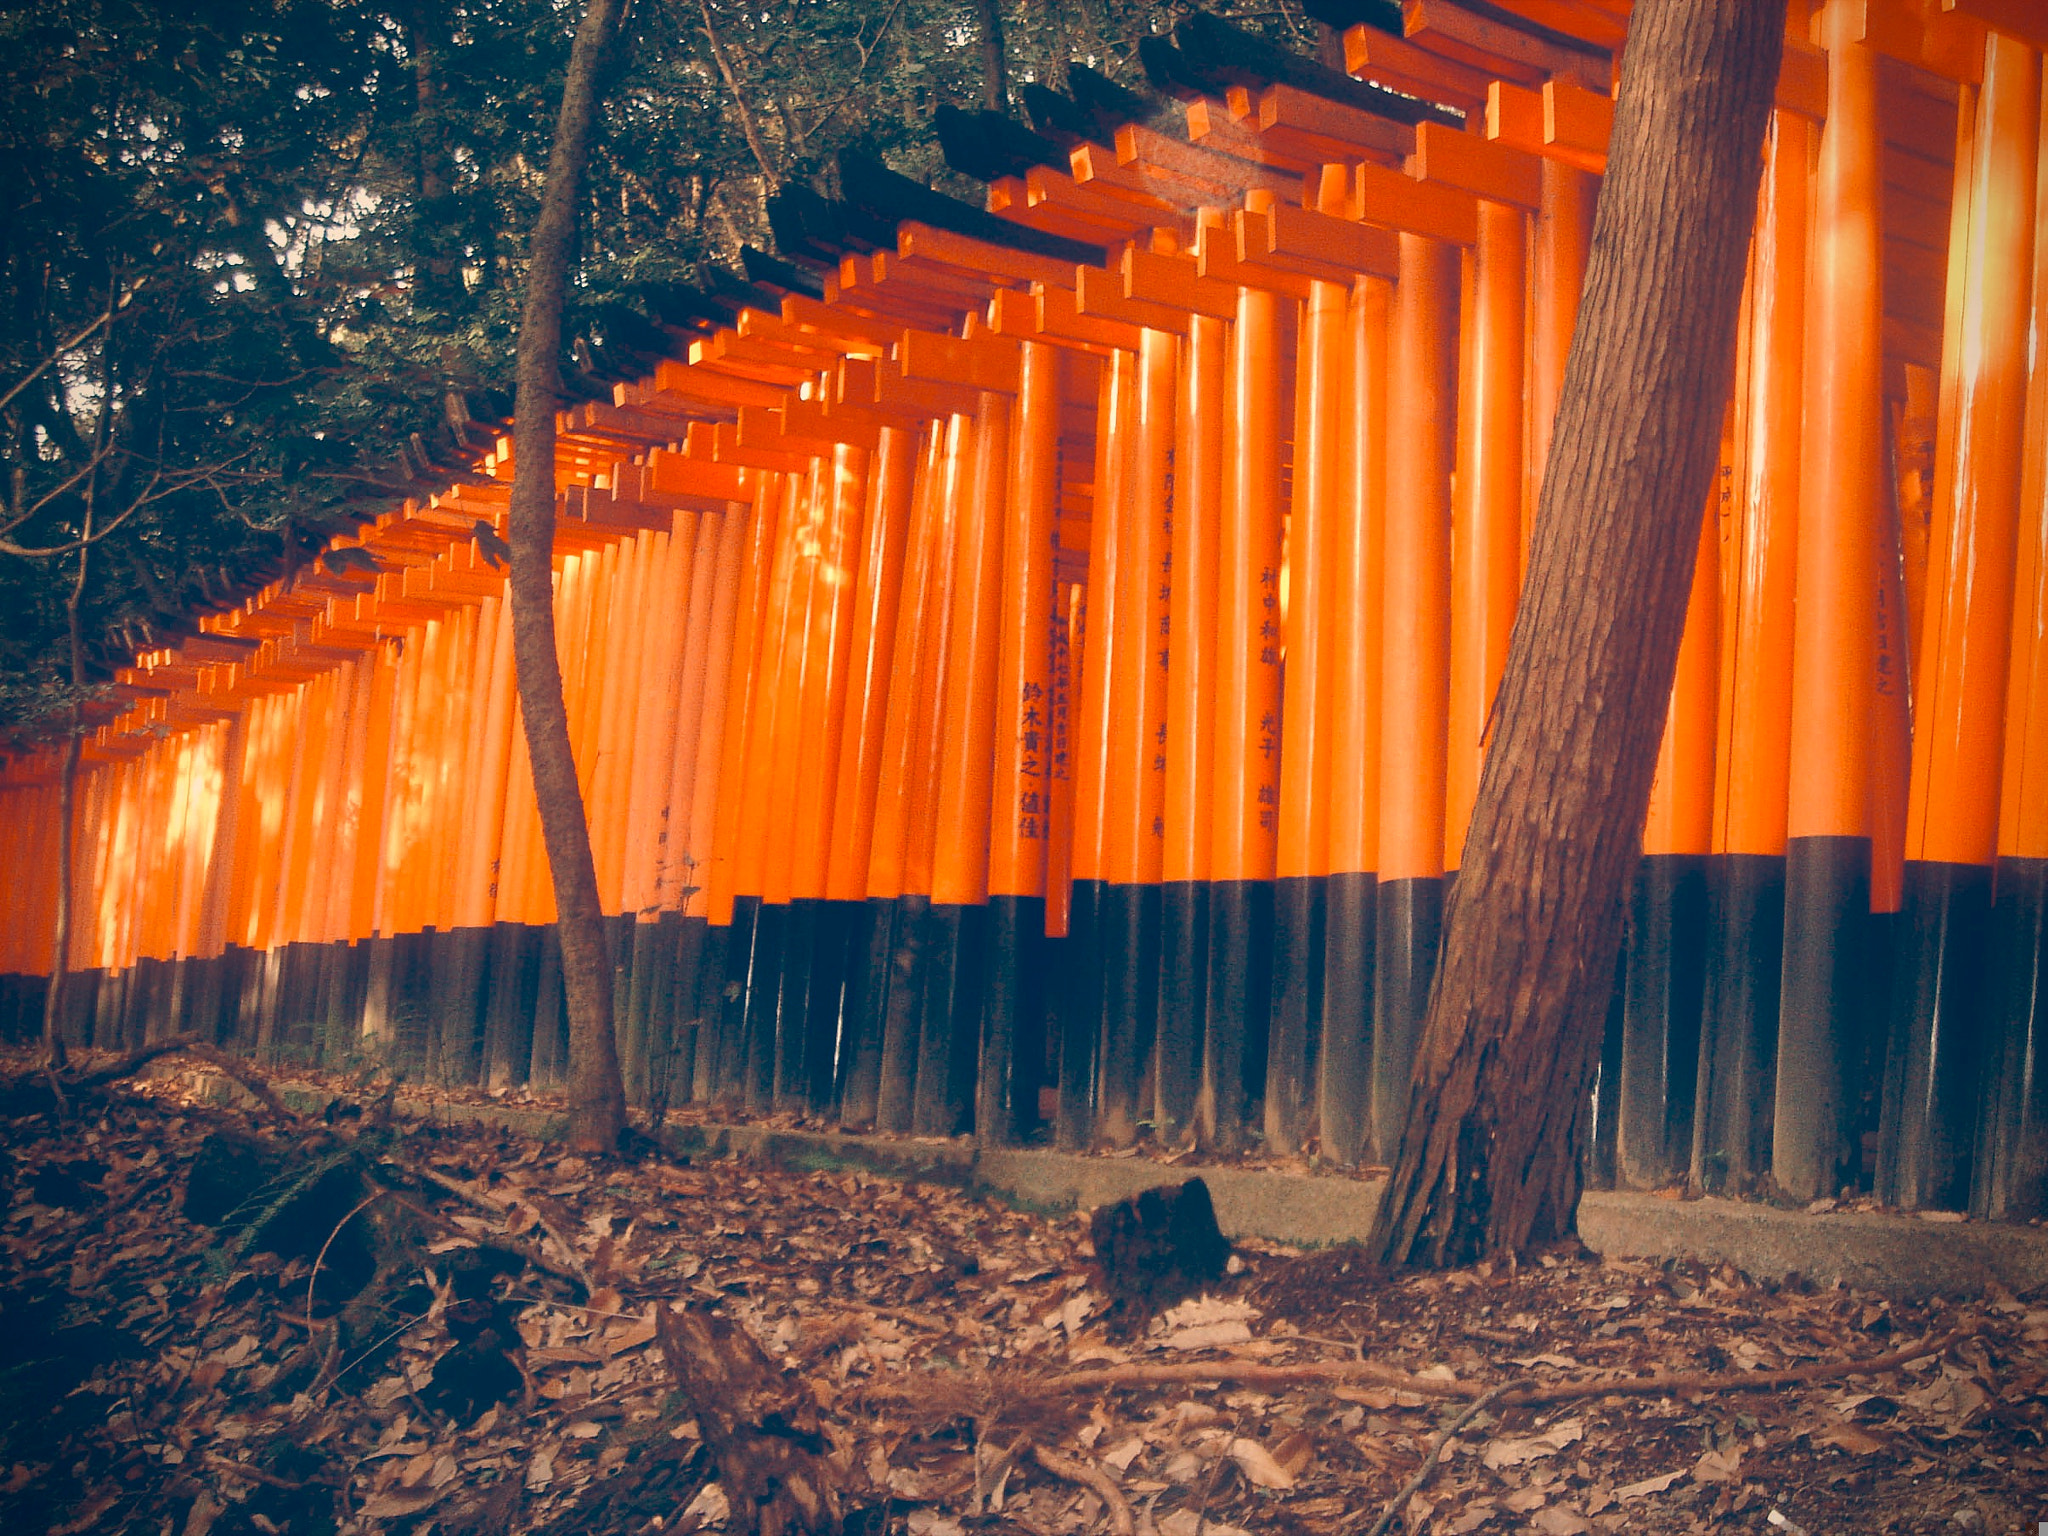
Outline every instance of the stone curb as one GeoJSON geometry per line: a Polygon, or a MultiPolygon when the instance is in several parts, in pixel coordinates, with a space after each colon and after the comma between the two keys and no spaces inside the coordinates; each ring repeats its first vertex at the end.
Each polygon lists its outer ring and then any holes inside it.
{"type": "MultiPolygon", "coordinates": [[[[1047,1213],[1087,1210],[1150,1188],[1201,1176],[1208,1182],[1223,1233],[1310,1248],[1364,1240],[1368,1233],[1385,1181],[1341,1175],[1174,1164],[1137,1156],[1087,1156],[1042,1149],[978,1148],[970,1138],[929,1139],[680,1121],[664,1127],[658,1138],[676,1155],[695,1158],[741,1158],[787,1168],[855,1167],[889,1177],[946,1184],[1047,1213]]],[[[1593,1252],[1622,1257],[1727,1262],[1759,1280],[1777,1281],[1793,1275],[1908,1298],[1981,1295],[1998,1288],[2018,1295],[2048,1286],[2048,1228],[1870,1213],[1810,1213],[1719,1199],[1675,1200],[1635,1192],[1589,1191],[1581,1198],[1579,1236],[1593,1252]]],[[[563,1116],[556,1110],[524,1105],[455,1103],[400,1095],[399,1113],[445,1124],[498,1126],[544,1139],[561,1134],[563,1116]]],[[[322,1090],[279,1085],[292,1107],[318,1113],[333,1097],[322,1090]]],[[[217,1077],[208,1095],[224,1100],[242,1094],[230,1079],[217,1077]]]]}

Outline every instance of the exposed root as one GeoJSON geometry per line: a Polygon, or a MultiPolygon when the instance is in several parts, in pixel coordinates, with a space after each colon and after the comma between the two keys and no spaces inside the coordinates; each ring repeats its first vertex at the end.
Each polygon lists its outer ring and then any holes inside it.
{"type": "MultiPolygon", "coordinates": [[[[1471,1398],[1492,1391],[1474,1383],[1422,1378],[1364,1361],[1322,1361],[1288,1365],[1268,1365],[1243,1361],[1219,1360],[1156,1365],[1124,1365],[1045,1378],[1036,1387],[1042,1395],[1080,1393],[1116,1388],[1230,1381],[1253,1387],[1283,1387],[1363,1381],[1416,1395],[1444,1399],[1471,1398]]],[[[1520,1386],[1497,1399],[1508,1406],[1532,1406],[1593,1397],[1659,1395],[1687,1392],[1751,1391],[1863,1374],[1878,1374],[1944,1351],[1965,1337],[1958,1331],[1881,1356],[1820,1362],[1778,1371],[1743,1371],[1590,1379],[1520,1386]]]]}
{"type": "Polygon", "coordinates": [[[152,1060],[168,1054],[183,1053],[203,1061],[247,1090],[268,1112],[290,1125],[302,1124],[304,1118],[287,1106],[261,1074],[248,1064],[190,1033],[162,1040],[118,1058],[95,1071],[73,1079],[73,1090],[99,1086],[129,1076],[152,1060]]]}
{"type": "Polygon", "coordinates": [[[1061,1455],[1033,1442],[1030,1447],[1030,1454],[1040,1467],[1057,1477],[1084,1487],[1095,1494],[1106,1506],[1114,1536],[1135,1536],[1135,1521],[1132,1509],[1113,1479],[1099,1468],[1078,1459],[1061,1455]]]}

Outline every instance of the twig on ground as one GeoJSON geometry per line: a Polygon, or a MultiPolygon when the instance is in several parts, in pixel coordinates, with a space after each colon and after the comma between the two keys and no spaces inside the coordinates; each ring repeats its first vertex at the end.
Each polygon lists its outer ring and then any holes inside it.
{"type": "Polygon", "coordinates": [[[1105,1504],[1114,1536],[1135,1536],[1135,1519],[1130,1506],[1113,1479],[1100,1469],[1081,1460],[1064,1456],[1034,1442],[1029,1446],[1032,1457],[1042,1468],[1063,1480],[1082,1486],[1094,1493],[1105,1504]]]}
{"type": "MultiPolygon", "coordinates": [[[[314,1308],[317,1279],[326,1255],[347,1224],[370,1205],[391,1193],[380,1186],[350,1209],[334,1227],[317,1253],[308,1279],[305,1321],[308,1336],[307,1349],[312,1349],[315,1336],[314,1308]]],[[[327,1368],[336,1359],[337,1347],[330,1347],[327,1360],[323,1364],[314,1384],[315,1391],[324,1383],[327,1368]]],[[[340,1328],[336,1321],[334,1346],[338,1346],[340,1328]]]]}
{"type": "Polygon", "coordinates": [[[1440,1462],[1444,1451],[1457,1433],[1487,1408],[1505,1396],[1517,1383],[1510,1382],[1497,1385],[1472,1401],[1437,1435],[1417,1472],[1402,1486],[1388,1503],[1366,1536],[1383,1536],[1396,1517],[1427,1482],[1440,1462]]]}

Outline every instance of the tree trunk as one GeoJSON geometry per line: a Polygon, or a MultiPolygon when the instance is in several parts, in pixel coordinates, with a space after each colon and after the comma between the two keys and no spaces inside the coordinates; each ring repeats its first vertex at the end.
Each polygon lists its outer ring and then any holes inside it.
{"type": "Polygon", "coordinates": [[[513,484],[509,516],[510,584],[516,676],[534,785],[555,892],[570,1033],[570,1141],[580,1151],[611,1151],[625,1125],[624,1097],[613,1033],[612,973],[583,802],[568,730],[553,611],[552,553],[555,518],[555,454],[562,311],[568,264],[576,232],[576,209],[597,102],[597,76],[617,23],[619,0],[591,0],[572,45],[544,194],[530,252],[518,352],[513,484]]]}
{"type": "Polygon", "coordinates": [[[1732,375],[1740,292],[1786,13],[1781,0],[1637,0],[1588,270],[1542,491],[1526,583],[1494,712],[1494,732],[1446,918],[1442,964],[1415,1061],[1412,1109],[1369,1246],[1384,1263],[1457,1264],[1563,1234],[1574,1219],[1591,1084],[1683,626],[1698,539],[1732,375]]]}
{"type": "Polygon", "coordinates": [[[1005,51],[1000,14],[1000,0],[978,0],[979,30],[984,73],[984,102],[987,110],[1001,112],[1008,111],[1008,93],[1005,51]]]}
{"type": "Polygon", "coordinates": [[[58,892],[53,916],[52,963],[45,996],[43,1050],[45,1064],[55,1070],[65,1065],[66,1049],[61,1034],[64,985],[70,947],[73,873],[75,862],[75,821],[76,787],[82,752],[84,687],[86,676],[81,607],[87,583],[92,541],[92,492],[97,487],[89,486],[86,512],[78,551],[78,570],[66,603],[71,694],[59,786],[58,892]]]}

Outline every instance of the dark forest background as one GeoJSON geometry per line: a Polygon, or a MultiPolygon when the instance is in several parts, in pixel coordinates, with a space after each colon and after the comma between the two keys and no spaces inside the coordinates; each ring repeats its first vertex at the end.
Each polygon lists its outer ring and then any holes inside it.
{"type": "MultiPolygon", "coordinates": [[[[308,560],[333,532],[455,469],[507,416],[526,237],[538,206],[555,103],[580,7],[565,0],[200,0],[35,0],[0,10],[0,503],[0,738],[21,742],[61,730],[72,702],[180,624],[308,560]],[[73,674],[69,610],[75,606],[84,670],[73,674]]],[[[776,191],[805,184],[831,193],[842,152],[873,157],[925,183],[978,201],[982,189],[945,168],[931,124],[940,106],[1005,107],[1027,85],[1063,86],[1069,60],[1135,83],[1139,39],[1168,30],[1195,7],[1169,0],[637,0],[607,81],[572,290],[565,376],[594,393],[638,372],[749,246],[774,250],[766,209],[776,191]]],[[[1295,0],[1205,6],[1276,42],[1308,52],[1317,30],[1295,0]]]]}

